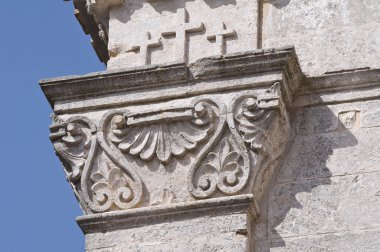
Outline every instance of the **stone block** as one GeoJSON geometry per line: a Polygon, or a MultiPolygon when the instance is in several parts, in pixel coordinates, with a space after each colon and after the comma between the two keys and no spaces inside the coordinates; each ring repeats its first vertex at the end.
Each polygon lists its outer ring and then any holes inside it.
{"type": "Polygon", "coordinates": [[[370,128],[359,130],[355,132],[344,131],[340,132],[310,136],[297,136],[285,161],[278,178],[279,182],[325,177],[346,175],[347,174],[358,174],[366,172],[380,171],[380,145],[378,144],[380,140],[380,128],[370,128]]]}
{"type": "Polygon", "coordinates": [[[380,66],[378,59],[380,56],[380,28],[379,24],[380,16],[377,0],[360,1],[352,0],[314,0],[306,2],[302,0],[269,0],[264,2],[263,17],[263,31],[262,38],[263,48],[290,44],[295,45],[296,49],[300,56],[300,61],[303,71],[309,75],[319,75],[327,72],[358,68],[368,67],[375,68],[380,66]]]}
{"type": "Polygon", "coordinates": [[[313,235],[352,230],[380,229],[380,199],[379,195],[380,189],[380,172],[374,172],[372,173],[365,173],[358,175],[333,177],[322,179],[315,179],[289,183],[279,183],[271,192],[269,200],[269,237],[273,239],[302,236],[307,235],[313,235]]]}
{"type": "Polygon", "coordinates": [[[267,35],[263,40],[263,48],[282,46],[291,44],[294,45],[299,56],[301,67],[306,75],[317,76],[329,72],[351,69],[362,68],[379,68],[380,64],[379,60],[380,56],[380,27],[379,22],[365,25],[315,30],[302,29],[297,33],[286,33],[285,35],[273,34],[267,35]]]}
{"type": "Polygon", "coordinates": [[[307,1],[301,0],[265,0],[264,4],[263,27],[266,38],[275,35],[280,36],[284,36],[289,33],[298,33],[307,30],[333,29],[346,26],[355,26],[379,22],[380,18],[380,14],[378,10],[378,0],[372,0],[361,1],[353,0],[311,0],[307,1]]]}
{"type": "Polygon", "coordinates": [[[306,108],[302,108],[298,110],[297,115],[297,135],[309,135],[321,133],[325,133],[333,131],[338,128],[338,121],[337,116],[332,109],[328,106],[317,106],[319,107],[306,108]]]}
{"type": "Polygon", "coordinates": [[[246,251],[246,236],[243,234],[239,234],[238,230],[246,230],[247,217],[247,213],[237,213],[224,216],[216,215],[211,210],[209,215],[193,218],[190,212],[184,219],[178,220],[174,220],[167,222],[163,220],[155,224],[149,224],[149,228],[144,225],[132,228],[112,231],[104,233],[94,233],[86,235],[86,249],[89,251],[118,251],[122,252],[127,251],[191,251],[206,251],[246,251]]]}
{"type": "Polygon", "coordinates": [[[346,130],[354,131],[360,128],[371,128],[380,126],[380,100],[375,100],[373,101],[362,101],[346,103],[334,105],[328,105],[303,108],[298,109],[296,123],[297,131],[297,135],[311,135],[315,134],[346,130]]]}

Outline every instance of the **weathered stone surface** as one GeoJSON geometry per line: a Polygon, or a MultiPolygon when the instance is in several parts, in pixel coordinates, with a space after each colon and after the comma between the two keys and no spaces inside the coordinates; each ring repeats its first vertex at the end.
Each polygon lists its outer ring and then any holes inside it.
{"type": "Polygon", "coordinates": [[[337,0],[333,1],[323,0],[314,0],[306,2],[302,0],[278,0],[274,1],[265,1],[263,13],[263,47],[281,46],[285,44],[294,44],[300,56],[300,61],[304,72],[309,75],[319,75],[327,72],[366,67],[379,68],[380,46],[380,24],[379,7],[376,0],[365,1],[363,2],[352,0],[348,1],[344,0],[337,0]]]}
{"type": "Polygon", "coordinates": [[[50,136],[69,182],[85,213],[76,220],[86,236],[86,250],[95,252],[162,251],[378,251],[380,247],[377,237],[380,231],[380,144],[380,70],[372,69],[380,66],[380,12],[376,0],[267,0],[263,1],[235,0],[154,1],[116,0],[74,0],[76,15],[86,33],[91,34],[96,51],[103,61],[108,61],[108,71],[42,81],[41,86],[54,111],[50,136]],[[300,65],[293,46],[270,49],[251,50],[294,44],[300,56],[300,65]]]}
{"type": "Polygon", "coordinates": [[[188,251],[190,247],[192,251],[232,251],[241,252],[246,251],[246,236],[243,234],[237,234],[237,230],[245,230],[247,221],[246,214],[232,214],[227,216],[209,216],[175,222],[166,223],[154,225],[150,225],[148,230],[146,226],[125,230],[113,231],[106,233],[96,233],[86,235],[86,249],[89,251],[105,251],[109,250],[124,251],[188,251]]]}
{"type": "Polygon", "coordinates": [[[319,235],[306,236],[267,241],[261,241],[256,244],[255,252],[293,252],[298,252],[302,247],[302,251],[319,252],[327,252],[325,251],[334,252],[338,251],[357,252],[359,251],[364,252],[377,252],[380,245],[379,239],[378,238],[380,234],[380,230],[376,229],[374,230],[358,230],[351,232],[345,232],[331,233],[319,235]]]}
{"type": "Polygon", "coordinates": [[[356,175],[307,180],[297,182],[283,183],[278,184],[271,193],[269,207],[269,236],[271,239],[321,234],[341,231],[375,229],[380,227],[380,213],[378,210],[380,206],[379,190],[380,172],[373,172],[356,175]]]}
{"type": "Polygon", "coordinates": [[[246,251],[251,233],[251,222],[256,218],[259,211],[257,205],[266,191],[273,173],[277,170],[286,145],[290,138],[290,119],[288,109],[303,77],[292,47],[275,50],[263,50],[203,59],[191,65],[178,64],[130,69],[120,72],[108,72],[80,77],[44,81],[41,85],[56,111],[51,128],[51,140],[64,166],[67,177],[87,216],[77,219],[88,240],[87,250],[104,251],[110,249],[149,250],[153,242],[163,244],[158,250],[183,251],[184,247],[192,246],[196,252],[203,249],[229,251],[246,251]],[[104,99],[96,106],[91,102],[107,93],[107,97],[112,97],[117,90],[128,93],[131,99],[121,96],[124,101],[113,108],[109,108],[113,101],[104,99]],[[256,194],[247,198],[243,209],[239,209],[226,213],[222,209],[231,207],[245,195],[251,195],[256,194]],[[230,224],[230,230],[211,223],[226,222],[230,217],[235,219],[230,224]],[[180,95],[166,91],[168,86],[180,87],[184,93],[180,95]],[[150,235],[145,235],[145,228],[139,229],[142,222],[149,217],[145,224],[151,226],[150,235]],[[179,218],[172,215],[158,217],[168,210],[183,213],[179,218]],[[210,204],[216,208],[209,207],[199,215],[191,217],[191,213],[204,208],[210,204]],[[131,237],[138,240],[119,240],[113,244],[113,239],[131,237]],[[104,78],[110,79],[109,88],[99,86],[105,83],[104,78]],[[68,104],[65,110],[59,110],[57,104],[68,104]],[[182,234],[190,234],[194,236],[180,238],[182,234]],[[154,90],[148,90],[152,85],[156,85],[154,90]],[[97,239],[104,239],[99,246],[97,239]],[[238,212],[240,220],[234,217],[238,212]],[[82,106],[86,103],[93,107],[82,106]],[[144,98],[143,102],[136,94],[144,98]],[[193,229],[202,232],[197,234],[193,229]],[[148,239],[145,244],[143,237],[148,239]]]}
{"type": "Polygon", "coordinates": [[[379,116],[378,118],[380,102],[377,100],[373,101],[360,101],[336,105],[320,106],[315,107],[298,109],[297,114],[297,135],[311,135],[321,133],[335,132],[345,130],[349,130],[354,131],[360,128],[372,128],[380,126],[379,116]]]}
{"type": "Polygon", "coordinates": [[[359,174],[369,172],[380,171],[380,154],[379,156],[380,146],[377,144],[380,140],[380,128],[372,128],[370,129],[362,129],[355,132],[343,131],[335,133],[315,135],[311,136],[298,136],[294,142],[291,150],[281,170],[278,180],[283,181],[303,180],[313,178],[336,176],[340,176],[348,174],[359,174]]]}
{"type": "Polygon", "coordinates": [[[250,224],[256,214],[255,208],[251,203],[252,195],[243,195],[236,197],[231,197],[227,199],[221,199],[207,200],[190,203],[137,209],[133,210],[88,216],[78,218],[78,223],[86,234],[86,251],[186,251],[190,248],[194,251],[247,251],[247,237],[250,237],[250,224]]]}
{"type": "Polygon", "coordinates": [[[256,49],[257,33],[257,1],[239,0],[205,1],[204,0],[188,1],[126,1],[122,7],[111,10],[110,19],[110,33],[109,48],[111,57],[108,63],[108,69],[115,69],[130,66],[149,64],[157,64],[177,61],[190,63],[204,57],[245,51],[256,49]],[[148,49],[147,54],[143,54],[141,48],[149,40],[145,34],[150,34],[152,41],[158,41],[156,48],[148,49]],[[135,46],[140,48],[140,52],[130,48],[135,46]]]}

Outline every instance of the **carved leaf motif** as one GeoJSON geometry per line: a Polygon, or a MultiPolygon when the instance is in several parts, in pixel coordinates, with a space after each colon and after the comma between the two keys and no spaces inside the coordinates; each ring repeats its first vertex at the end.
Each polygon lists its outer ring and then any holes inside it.
{"type": "Polygon", "coordinates": [[[97,168],[98,166],[98,170],[91,175],[92,187],[91,185],[92,202],[90,202],[90,208],[96,212],[102,212],[110,210],[115,210],[126,209],[130,207],[130,203],[134,196],[133,191],[132,193],[130,182],[127,177],[120,168],[113,164],[106,155],[102,154],[98,157],[97,168]]]}
{"type": "Polygon", "coordinates": [[[155,157],[160,161],[164,163],[168,162],[173,157],[179,157],[183,155],[188,151],[194,150],[202,142],[206,140],[215,126],[214,119],[216,118],[217,110],[213,105],[206,102],[198,102],[192,110],[179,112],[175,111],[157,113],[152,120],[150,113],[146,117],[149,119],[137,119],[128,117],[128,115],[117,115],[113,117],[111,124],[111,133],[109,138],[122,152],[137,156],[144,160],[150,160],[155,157]],[[137,123],[129,122],[132,120],[142,120],[137,123]]]}
{"type": "Polygon", "coordinates": [[[215,191],[216,187],[223,192],[227,194],[232,194],[236,192],[236,187],[240,183],[240,178],[243,173],[241,161],[242,157],[234,148],[231,144],[231,140],[226,137],[222,139],[222,140],[217,152],[210,152],[207,156],[207,163],[203,165],[199,172],[200,173],[197,184],[197,187],[201,189],[204,192],[197,195],[203,197],[210,195],[215,191]]]}
{"type": "Polygon", "coordinates": [[[238,123],[238,129],[242,136],[244,142],[248,143],[253,151],[257,152],[262,151],[266,152],[270,152],[267,139],[268,137],[268,131],[277,115],[277,111],[272,109],[268,110],[265,110],[259,107],[256,98],[245,98],[242,102],[236,113],[235,118],[238,123]]]}
{"type": "Polygon", "coordinates": [[[92,127],[94,127],[87,119],[83,118],[75,118],[67,122],[60,121],[56,118],[54,118],[54,122],[51,128],[52,133],[50,137],[54,144],[55,149],[57,153],[64,165],[69,181],[74,182],[78,181],[80,177],[87,158],[89,153],[90,148],[92,141],[92,134],[94,130],[92,127]]]}
{"type": "Polygon", "coordinates": [[[281,153],[281,147],[283,143],[285,143],[289,136],[289,125],[283,102],[282,103],[280,83],[277,82],[263,94],[258,97],[247,97],[237,104],[237,109],[235,113],[235,118],[238,123],[238,129],[244,141],[249,144],[251,149],[257,154],[261,152],[273,159],[277,158],[281,153]]]}

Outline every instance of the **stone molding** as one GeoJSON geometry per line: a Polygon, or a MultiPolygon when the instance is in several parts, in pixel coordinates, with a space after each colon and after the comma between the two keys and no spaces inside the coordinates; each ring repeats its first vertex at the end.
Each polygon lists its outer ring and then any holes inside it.
{"type": "MultiPolygon", "coordinates": [[[[277,49],[263,50],[202,59],[191,65],[185,65],[180,63],[129,69],[116,72],[109,71],[87,75],[41,81],[41,87],[55,111],[50,136],[57,154],[63,164],[66,175],[85,214],[93,216],[122,211],[127,215],[136,211],[154,211],[159,208],[174,211],[179,205],[204,208],[203,204],[221,204],[250,195],[251,204],[259,205],[273,170],[277,167],[291,137],[289,110],[303,77],[293,47],[277,49]],[[90,111],[84,106],[75,111],[58,111],[56,105],[64,101],[71,106],[77,101],[92,103],[91,99],[109,95],[114,96],[125,92],[146,96],[146,102],[131,101],[115,106],[104,103],[90,111]],[[170,95],[168,87],[193,87],[201,84],[203,92],[184,92],[182,96],[170,95]],[[152,99],[148,94],[149,89],[155,89],[156,99],[152,99]],[[180,171],[181,181],[177,182],[172,174],[180,171]],[[146,177],[148,173],[157,181],[163,180],[156,184],[146,177]],[[157,197],[154,191],[162,191],[157,197]]],[[[257,216],[259,208],[255,207],[252,216],[257,216]]],[[[98,222],[95,216],[89,223],[98,222]]]]}
{"type": "Polygon", "coordinates": [[[168,218],[173,219],[177,217],[181,218],[184,216],[188,217],[191,216],[194,218],[198,215],[203,215],[218,207],[220,214],[224,212],[247,212],[250,222],[256,219],[259,213],[259,209],[256,200],[252,194],[243,194],[245,195],[232,196],[221,198],[202,200],[191,202],[178,203],[169,205],[165,205],[132,209],[125,211],[117,211],[105,213],[81,216],[77,218],[77,223],[85,234],[99,231],[100,230],[109,231],[127,228],[131,228],[148,224],[158,223],[168,218]]]}
{"type": "MultiPolygon", "coordinates": [[[[223,78],[232,78],[238,76],[243,76],[258,75],[263,76],[277,73],[281,76],[277,80],[282,82],[286,91],[286,102],[291,103],[294,94],[300,85],[304,78],[300,68],[294,48],[290,46],[282,48],[259,50],[202,59],[190,65],[183,63],[175,63],[128,68],[123,70],[98,72],[80,76],[72,76],[47,79],[40,81],[40,85],[45,95],[52,106],[58,102],[74,100],[92,97],[99,97],[105,95],[123,92],[142,91],[151,88],[168,88],[179,85],[186,87],[208,80],[215,80],[223,78]]],[[[265,86],[269,87],[275,81],[271,80],[265,83],[261,80],[256,86],[265,86]]],[[[187,90],[185,96],[191,95],[187,90]]],[[[212,91],[216,91],[214,87],[212,91]]]]}
{"type": "Polygon", "coordinates": [[[300,90],[292,106],[295,107],[302,107],[315,106],[323,104],[327,105],[332,104],[346,102],[362,101],[376,99],[380,98],[380,69],[352,69],[354,70],[349,70],[331,73],[320,76],[306,78],[304,84],[300,90]]]}
{"type": "Polygon", "coordinates": [[[142,179],[135,170],[130,168],[124,156],[141,159],[148,164],[151,159],[156,159],[165,164],[171,162],[172,158],[181,159],[188,151],[199,150],[190,168],[188,178],[188,189],[194,198],[206,198],[240,194],[251,182],[257,180],[251,174],[259,174],[261,169],[265,169],[281,155],[290,134],[290,123],[282,96],[280,83],[276,82],[270,89],[261,94],[253,92],[237,96],[229,107],[226,103],[205,96],[196,98],[185,108],[172,108],[160,107],[156,110],[141,111],[132,114],[127,110],[111,110],[104,115],[97,126],[85,116],[73,116],[64,121],[54,117],[50,136],[58,155],[63,163],[68,180],[71,184],[83,208],[88,214],[134,208],[140,204],[144,195],[142,179]]]}

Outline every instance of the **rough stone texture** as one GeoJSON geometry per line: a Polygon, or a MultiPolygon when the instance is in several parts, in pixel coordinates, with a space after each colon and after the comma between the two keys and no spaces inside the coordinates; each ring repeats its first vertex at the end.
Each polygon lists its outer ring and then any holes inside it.
{"type": "Polygon", "coordinates": [[[380,35],[379,6],[376,0],[357,1],[353,0],[267,0],[263,1],[229,0],[214,1],[204,0],[187,1],[75,0],[76,14],[85,31],[93,36],[95,48],[104,61],[108,60],[108,71],[41,81],[41,86],[54,111],[50,136],[69,182],[85,214],[76,220],[86,236],[86,250],[95,252],[160,251],[379,251],[380,219],[380,69],[380,35]],[[294,47],[278,47],[294,43],[300,58],[299,64],[294,47]],[[278,48],[249,51],[257,47],[274,47],[278,48]]]}
{"type": "Polygon", "coordinates": [[[249,251],[252,246],[252,221],[256,219],[259,212],[258,206],[265,194],[273,173],[278,169],[286,144],[291,138],[289,110],[303,77],[293,48],[284,48],[256,51],[202,59],[190,65],[174,63],[161,66],[133,68],[119,72],[115,71],[42,81],[41,86],[55,110],[50,136],[58,156],[62,162],[67,177],[86,215],[77,221],[87,236],[87,251],[128,250],[152,250],[150,243],[157,244],[156,251],[181,251],[190,246],[195,251],[249,251]],[[146,232],[152,234],[152,238],[142,239],[146,232]],[[149,231],[140,227],[150,225],[149,231]],[[181,233],[186,234],[187,238],[178,237],[181,233]],[[225,225],[229,221],[229,230],[225,225]],[[150,220],[142,224],[146,218],[150,220]]]}
{"type": "Polygon", "coordinates": [[[246,234],[239,234],[239,230],[246,230],[247,218],[246,213],[230,213],[227,215],[215,216],[209,215],[196,218],[190,218],[191,214],[190,211],[183,220],[160,223],[156,224],[150,223],[149,228],[145,226],[130,228],[123,230],[110,231],[105,235],[102,233],[95,233],[86,235],[86,247],[87,251],[165,251],[187,251],[190,247],[192,251],[232,251],[241,252],[246,251],[246,234]]]}
{"type": "Polygon", "coordinates": [[[328,72],[365,67],[376,68],[380,67],[380,22],[380,14],[378,0],[367,0],[363,1],[351,0],[313,0],[309,1],[299,0],[265,0],[263,8],[263,31],[262,40],[263,48],[280,46],[292,44],[296,47],[304,73],[308,75],[318,75],[328,72]]]}
{"type": "MultiPolygon", "coordinates": [[[[301,247],[303,251],[379,251],[379,244],[376,238],[379,234],[380,226],[380,200],[379,196],[380,188],[380,170],[379,139],[380,131],[378,117],[379,100],[357,100],[358,97],[352,96],[352,102],[339,103],[340,96],[336,92],[334,105],[324,105],[317,102],[318,106],[296,108],[294,114],[296,136],[289,150],[282,167],[268,197],[268,204],[265,209],[266,214],[257,221],[255,233],[255,251],[299,251],[301,247]]],[[[323,92],[317,95],[310,91],[307,96],[324,96],[323,92]]],[[[350,84],[350,79],[346,79],[346,85],[350,84]]],[[[319,85],[324,88],[329,86],[319,85]]]]}
{"type": "Polygon", "coordinates": [[[257,48],[257,2],[252,0],[227,0],[213,1],[205,0],[186,1],[182,0],[170,1],[134,1],[126,0],[122,8],[116,8],[110,11],[110,32],[109,49],[111,57],[108,63],[108,69],[114,69],[147,64],[157,64],[177,61],[191,63],[198,59],[210,56],[247,51],[257,48]]]}

